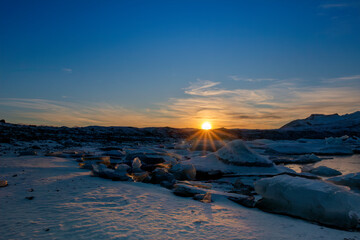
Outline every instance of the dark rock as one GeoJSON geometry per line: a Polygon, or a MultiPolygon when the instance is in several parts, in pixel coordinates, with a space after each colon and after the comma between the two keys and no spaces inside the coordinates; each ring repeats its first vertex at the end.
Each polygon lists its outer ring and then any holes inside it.
{"type": "Polygon", "coordinates": [[[11,176],[13,177],[17,177],[19,175],[15,174],[13,175],[11,176]]]}
{"type": "Polygon", "coordinates": [[[181,164],[177,164],[173,166],[172,167],[172,168],[168,171],[172,173],[177,180],[195,180],[196,178],[196,170],[194,166],[195,165],[189,164],[190,165],[181,164]]]}
{"type": "Polygon", "coordinates": [[[156,168],[151,174],[151,183],[158,184],[164,181],[171,182],[169,183],[174,183],[176,181],[174,175],[170,173],[165,169],[161,168],[156,168]]]}
{"type": "Polygon", "coordinates": [[[157,167],[157,165],[155,164],[142,164],[140,168],[145,171],[151,172],[154,171],[157,167]]]}
{"type": "Polygon", "coordinates": [[[140,182],[149,183],[151,180],[151,178],[148,172],[144,171],[143,172],[139,172],[133,173],[129,175],[134,181],[135,182],[140,182]]]}
{"type": "Polygon", "coordinates": [[[255,200],[254,196],[247,196],[245,197],[228,197],[228,199],[241,205],[249,208],[254,208],[255,206],[255,200]]]}
{"type": "Polygon", "coordinates": [[[196,195],[197,194],[205,194],[208,192],[204,189],[203,189],[189,185],[185,184],[175,184],[174,187],[173,193],[178,196],[187,197],[192,197],[196,195]]]}
{"type": "Polygon", "coordinates": [[[204,203],[210,203],[212,202],[211,197],[211,193],[208,192],[204,194],[197,194],[193,196],[193,199],[199,201],[203,202],[204,203]]]}
{"type": "Polygon", "coordinates": [[[219,170],[208,171],[204,171],[196,169],[196,180],[216,180],[222,178],[223,174],[223,172],[219,170]]]}
{"type": "Polygon", "coordinates": [[[25,197],[25,199],[29,200],[33,200],[34,198],[34,196],[27,196],[29,197],[25,197]]]}
{"type": "Polygon", "coordinates": [[[244,183],[240,180],[242,179],[237,179],[233,185],[233,192],[240,194],[247,195],[253,195],[254,191],[254,187],[251,187],[253,186],[242,184],[244,183]]]}
{"type": "Polygon", "coordinates": [[[133,160],[135,158],[139,158],[141,161],[142,162],[146,164],[156,164],[163,163],[165,162],[164,158],[155,156],[147,155],[144,153],[135,153],[133,154],[129,154],[126,156],[126,160],[133,160]]]}
{"type": "Polygon", "coordinates": [[[122,169],[115,169],[117,170],[107,168],[104,164],[99,164],[97,165],[95,164],[94,163],[92,172],[94,176],[97,176],[102,178],[111,179],[115,181],[130,181],[131,179],[132,178],[128,175],[126,170],[122,169]]]}
{"type": "Polygon", "coordinates": [[[168,189],[173,189],[174,188],[174,184],[177,182],[173,182],[163,181],[160,183],[160,187],[161,186],[168,189]]]}
{"type": "Polygon", "coordinates": [[[0,187],[4,187],[8,186],[8,182],[5,180],[0,180],[0,187]]]}
{"type": "Polygon", "coordinates": [[[122,148],[118,147],[100,147],[102,148],[98,148],[102,151],[107,151],[118,150],[122,151],[122,148]]]}

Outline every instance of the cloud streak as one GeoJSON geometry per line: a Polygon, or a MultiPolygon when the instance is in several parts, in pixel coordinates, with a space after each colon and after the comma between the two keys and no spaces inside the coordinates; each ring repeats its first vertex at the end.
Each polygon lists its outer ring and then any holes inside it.
{"type": "Polygon", "coordinates": [[[319,87],[298,87],[294,84],[280,82],[255,90],[236,88],[229,89],[222,87],[222,83],[205,80],[197,80],[184,89],[184,97],[172,98],[151,108],[143,109],[130,109],[117,104],[97,103],[77,103],[66,101],[56,101],[40,99],[0,98],[0,110],[5,113],[4,118],[11,122],[20,122],[34,124],[43,124],[61,126],[86,126],[91,125],[114,126],[135,126],[139,127],[156,126],[187,127],[199,127],[203,121],[211,121],[215,127],[240,128],[256,128],[260,129],[277,128],[292,120],[306,117],[313,113],[331,114],[336,112],[342,114],[356,111],[360,109],[360,101],[359,88],[350,84],[359,79],[359,75],[336,78],[336,81],[343,81],[342,87],[335,87],[329,84],[319,87]]]}
{"type": "Polygon", "coordinates": [[[62,71],[64,72],[71,73],[74,71],[70,68],[63,68],[62,71]]]}
{"type": "Polygon", "coordinates": [[[230,75],[229,78],[235,81],[241,81],[250,82],[254,82],[271,81],[276,81],[276,79],[272,78],[248,78],[240,77],[236,75],[230,75]]]}
{"type": "Polygon", "coordinates": [[[19,122],[35,124],[46,124],[58,126],[87,126],[91,125],[114,126],[138,126],[143,127],[147,126],[158,125],[162,123],[158,120],[154,120],[150,118],[144,113],[137,111],[130,110],[118,105],[112,105],[104,103],[100,104],[87,104],[37,99],[5,98],[0,98],[0,107],[10,107],[12,110],[5,115],[5,118],[19,122]]]}
{"type": "Polygon", "coordinates": [[[313,113],[320,113],[329,114],[337,112],[342,114],[359,110],[360,106],[360,101],[359,90],[350,86],[341,88],[321,87],[316,88],[304,87],[300,88],[289,84],[275,84],[267,88],[257,90],[235,89],[230,90],[228,89],[220,88],[220,84],[211,84],[207,82],[200,88],[201,82],[197,82],[196,89],[202,89],[196,95],[192,90],[189,97],[170,99],[168,103],[163,105],[160,111],[164,116],[171,116],[179,120],[179,122],[185,122],[194,121],[198,126],[203,120],[212,121],[216,127],[255,128],[277,128],[292,120],[306,117],[313,113]]]}
{"type": "Polygon", "coordinates": [[[323,4],[318,7],[325,9],[340,8],[348,7],[350,5],[343,3],[338,3],[334,4],[323,4]]]}

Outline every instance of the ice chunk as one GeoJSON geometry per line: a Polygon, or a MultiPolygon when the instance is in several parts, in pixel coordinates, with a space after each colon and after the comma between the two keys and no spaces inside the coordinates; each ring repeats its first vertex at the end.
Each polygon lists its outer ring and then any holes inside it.
{"type": "Polygon", "coordinates": [[[341,145],[329,145],[326,147],[322,148],[315,151],[313,152],[319,155],[352,155],[353,153],[352,149],[351,149],[348,147],[341,145]]]}
{"type": "Polygon", "coordinates": [[[321,159],[315,155],[313,154],[307,154],[293,159],[285,158],[281,157],[283,158],[274,157],[273,156],[272,161],[277,164],[283,163],[288,164],[300,164],[313,163],[321,161],[321,159]]]}
{"type": "Polygon", "coordinates": [[[272,144],[270,144],[268,145],[266,151],[266,152],[271,153],[281,154],[294,155],[298,155],[309,154],[313,152],[310,146],[306,144],[293,142],[276,142],[272,144]]]}
{"type": "Polygon", "coordinates": [[[320,158],[313,154],[307,154],[305,155],[298,157],[300,158],[295,159],[295,162],[298,163],[314,163],[322,160],[320,158]]]}
{"type": "Polygon", "coordinates": [[[325,141],[327,145],[342,145],[343,143],[343,138],[339,137],[340,138],[328,137],[330,138],[325,138],[325,141]]]}
{"type": "Polygon", "coordinates": [[[273,162],[268,159],[258,154],[252,150],[241,140],[235,140],[230,142],[216,152],[215,155],[222,161],[227,164],[229,164],[241,166],[261,166],[268,167],[273,166],[273,162]]]}
{"type": "Polygon", "coordinates": [[[309,170],[309,173],[321,176],[328,177],[340,175],[342,174],[341,172],[331,168],[324,166],[320,166],[309,170]]]}
{"type": "Polygon", "coordinates": [[[355,188],[360,189],[360,172],[356,173],[352,173],[342,176],[334,177],[327,180],[330,181],[336,184],[348,186],[351,188],[355,188]]]}
{"type": "Polygon", "coordinates": [[[290,215],[317,222],[322,224],[345,229],[360,229],[360,195],[347,190],[347,188],[338,186],[333,184],[321,181],[289,176],[285,175],[269,178],[263,178],[255,183],[255,191],[263,197],[255,206],[265,211],[290,215]]]}

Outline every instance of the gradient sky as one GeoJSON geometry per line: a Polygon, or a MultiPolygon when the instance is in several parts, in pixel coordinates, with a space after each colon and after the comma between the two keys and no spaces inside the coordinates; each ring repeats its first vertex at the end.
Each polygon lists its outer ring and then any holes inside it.
{"type": "Polygon", "coordinates": [[[215,127],[240,128],[277,128],[289,121],[298,118],[304,118],[313,113],[337,113],[342,114],[360,110],[360,2],[340,0],[276,1],[263,0],[233,1],[199,1],[195,0],[141,1],[134,0],[122,1],[32,1],[0,0],[0,117],[14,123],[83,126],[87,125],[199,127],[204,120],[212,122],[215,127]]]}

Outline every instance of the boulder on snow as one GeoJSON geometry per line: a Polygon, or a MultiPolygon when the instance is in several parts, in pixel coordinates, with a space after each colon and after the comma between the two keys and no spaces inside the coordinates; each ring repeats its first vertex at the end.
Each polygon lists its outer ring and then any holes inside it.
{"type": "Polygon", "coordinates": [[[195,180],[196,176],[196,170],[193,164],[176,164],[170,168],[169,172],[172,173],[177,180],[195,180]]]}
{"type": "Polygon", "coordinates": [[[201,194],[197,194],[193,196],[193,199],[199,201],[203,202],[204,203],[210,203],[212,202],[211,197],[211,193],[207,192],[209,193],[201,194]]]}
{"type": "Polygon", "coordinates": [[[356,173],[352,173],[341,176],[335,177],[326,180],[339,185],[344,185],[349,187],[353,189],[360,189],[360,172],[356,173]]]}
{"type": "Polygon", "coordinates": [[[126,164],[117,164],[114,168],[116,171],[121,172],[129,172],[131,168],[126,164]]]}
{"type": "Polygon", "coordinates": [[[314,174],[320,176],[328,177],[341,175],[342,173],[340,171],[324,166],[318,166],[320,167],[313,168],[309,170],[309,173],[314,174]]]}
{"type": "Polygon", "coordinates": [[[149,183],[151,180],[151,178],[148,172],[144,171],[140,172],[134,172],[128,175],[133,179],[134,182],[140,182],[149,183]]]}
{"type": "Polygon", "coordinates": [[[140,169],[142,165],[141,160],[137,157],[133,159],[132,166],[133,171],[138,170],[140,169]]]}
{"type": "Polygon", "coordinates": [[[235,140],[228,143],[223,147],[216,152],[215,153],[218,159],[225,163],[240,166],[250,166],[265,167],[269,167],[273,166],[272,161],[258,154],[252,150],[241,140],[235,140]]]}
{"type": "Polygon", "coordinates": [[[228,199],[241,205],[249,208],[254,208],[255,206],[255,197],[253,196],[239,196],[237,197],[228,197],[228,199]]]}
{"type": "Polygon", "coordinates": [[[320,223],[326,225],[344,229],[360,229],[360,195],[352,192],[343,187],[337,186],[326,182],[284,175],[268,178],[263,178],[255,183],[255,191],[263,197],[255,206],[265,211],[289,215],[320,223]]]}
{"type": "Polygon", "coordinates": [[[161,186],[168,189],[173,189],[174,185],[174,183],[173,182],[163,181],[160,183],[160,187],[161,186]]]}
{"type": "Polygon", "coordinates": [[[8,182],[5,180],[0,180],[0,187],[4,187],[8,186],[8,182]]]}
{"type": "Polygon", "coordinates": [[[93,165],[93,169],[92,171],[94,175],[102,178],[111,179],[117,181],[131,181],[131,179],[127,173],[127,172],[120,168],[115,170],[107,168],[106,165],[102,164],[95,164],[93,165]]]}
{"type": "Polygon", "coordinates": [[[166,154],[164,153],[152,153],[136,152],[134,153],[130,153],[126,155],[126,160],[131,160],[135,158],[139,158],[143,163],[148,164],[155,164],[162,163],[166,161],[164,158],[166,157],[166,154]],[[165,156],[161,155],[164,154],[165,154],[165,156]]]}
{"type": "Polygon", "coordinates": [[[216,180],[222,178],[222,176],[225,174],[222,171],[218,170],[216,170],[204,171],[200,169],[196,169],[196,180],[216,180]]]}
{"type": "Polygon", "coordinates": [[[193,197],[197,194],[206,194],[207,192],[206,190],[198,187],[192,186],[187,184],[183,184],[181,183],[179,184],[175,184],[174,187],[173,193],[178,196],[187,197],[193,197]]]}
{"type": "Polygon", "coordinates": [[[254,187],[249,185],[246,185],[243,183],[241,178],[238,178],[234,183],[232,192],[235,192],[239,194],[246,195],[255,195],[253,194],[254,190],[254,187]]]}
{"type": "Polygon", "coordinates": [[[175,179],[174,175],[168,172],[167,169],[161,168],[156,168],[151,174],[151,183],[158,184],[159,184],[164,181],[166,181],[170,183],[175,183],[176,180],[175,179]]]}

